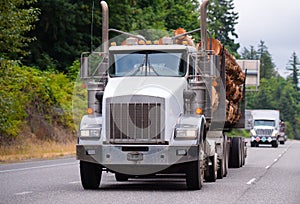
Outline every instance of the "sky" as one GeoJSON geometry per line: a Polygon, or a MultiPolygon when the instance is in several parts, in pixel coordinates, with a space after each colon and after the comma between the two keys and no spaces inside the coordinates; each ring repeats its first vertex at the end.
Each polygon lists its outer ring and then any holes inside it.
{"type": "Polygon", "coordinates": [[[300,0],[286,0],[282,1],[278,0],[234,0],[235,11],[238,12],[239,17],[238,22],[235,28],[238,35],[236,42],[240,43],[239,54],[245,46],[248,50],[252,44],[256,50],[260,40],[263,40],[268,48],[268,50],[272,57],[273,62],[276,66],[275,68],[283,77],[289,74],[286,69],[286,67],[294,51],[295,51],[300,60],[300,0]]]}

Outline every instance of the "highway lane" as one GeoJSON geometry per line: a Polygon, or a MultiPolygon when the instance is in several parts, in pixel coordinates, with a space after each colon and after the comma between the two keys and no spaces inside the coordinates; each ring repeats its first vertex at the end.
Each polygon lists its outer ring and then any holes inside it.
{"type": "Polygon", "coordinates": [[[186,190],[185,179],[179,176],[171,178],[162,177],[147,179],[131,179],[127,182],[116,182],[113,174],[109,173],[103,173],[100,188],[96,190],[85,191],[81,186],[79,174],[78,162],[73,158],[67,158],[52,160],[27,162],[11,164],[4,164],[0,165],[0,203],[109,203],[184,203],[286,203],[300,203],[300,141],[288,141],[285,145],[281,145],[277,148],[272,148],[269,146],[264,146],[257,148],[248,148],[248,155],[245,166],[239,169],[230,169],[227,177],[214,183],[205,183],[201,191],[190,191],[186,190]]]}

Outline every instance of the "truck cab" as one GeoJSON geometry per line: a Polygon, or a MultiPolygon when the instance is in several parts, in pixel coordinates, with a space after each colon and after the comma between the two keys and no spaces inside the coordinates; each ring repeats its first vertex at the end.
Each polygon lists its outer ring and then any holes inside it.
{"type": "Polygon", "coordinates": [[[253,123],[252,128],[250,131],[250,135],[251,147],[258,147],[260,143],[261,144],[271,144],[273,148],[274,147],[278,147],[279,133],[279,111],[275,110],[252,110],[253,119],[253,123]]]}

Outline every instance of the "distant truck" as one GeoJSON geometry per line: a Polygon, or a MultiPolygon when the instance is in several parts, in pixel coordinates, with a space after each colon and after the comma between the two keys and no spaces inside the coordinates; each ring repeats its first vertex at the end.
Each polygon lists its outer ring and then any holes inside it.
{"type": "Polygon", "coordinates": [[[250,131],[250,137],[251,147],[258,147],[260,143],[261,144],[271,144],[273,148],[274,147],[277,148],[278,146],[279,141],[284,141],[280,135],[279,133],[280,125],[280,114],[279,110],[250,110],[252,117],[252,128],[250,131]]]}
{"type": "Polygon", "coordinates": [[[285,144],[285,142],[287,139],[286,128],[286,124],[282,121],[280,121],[279,136],[279,140],[280,144],[285,144]]]}

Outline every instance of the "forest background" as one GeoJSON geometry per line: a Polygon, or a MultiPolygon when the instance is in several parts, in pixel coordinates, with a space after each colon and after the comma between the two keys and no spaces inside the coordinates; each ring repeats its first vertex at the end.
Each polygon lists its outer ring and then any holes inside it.
{"type": "MultiPolygon", "coordinates": [[[[78,89],[76,82],[80,65],[79,59],[82,52],[94,50],[101,45],[101,13],[100,0],[3,0],[0,4],[0,113],[0,154],[8,154],[11,147],[17,148],[22,153],[27,152],[32,148],[31,144],[35,143],[45,147],[45,143],[69,144],[71,151],[74,146],[77,135],[78,120],[74,120],[74,115],[72,102],[84,97],[84,91],[80,92],[74,96],[74,88],[78,89]]],[[[281,119],[286,122],[288,138],[300,139],[300,110],[299,67],[300,63],[296,53],[291,50],[291,57],[286,68],[291,74],[285,79],[276,72],[271,53],[263,39],[255,46],[239,49],[240,45],[235,41],[238,37],[235,31],[235,26],[238,22],[238,13],[234,11],[234,0],[210,0],[208,19],[208,29],[213,37],[218,38],[237,59],[251,59],[260,60],[260,86],[258,91],[247,92],[247,109],[278,109],[281,113],[281,119]]],[[[199,28],[199,0],[193,0],[107,0],[110,10],[109,27],[129,32],[134,31],[143,35],[143,30],[148,29],[161,30],[160,37],[167,34],[171,35],[175,29],[181,27],[188,31],[199,28]]],[[[199,41],[199,36],[194,35],[195,42],[199,41]]]]}

